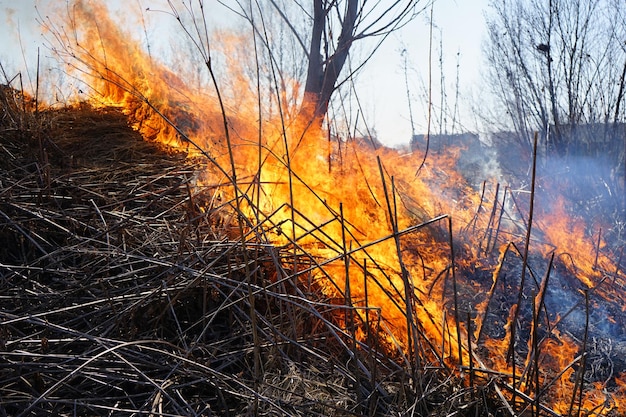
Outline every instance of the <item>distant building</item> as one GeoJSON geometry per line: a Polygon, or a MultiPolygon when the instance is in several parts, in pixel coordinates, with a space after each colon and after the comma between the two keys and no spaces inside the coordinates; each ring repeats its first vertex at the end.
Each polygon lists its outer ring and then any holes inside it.
{"type": "MultiPolygon", "coordinates": [[[[464,176],[470,183],[476,187],[480,186],[484,180],[493,179],[499,180],[500,174],[500,170],[498,166],[497,156],[494,149],[481,141],[479,135],[475,133],[467,132],[466,133],[448,134],[414,135],[410,143],[410,147],[413,152],[425,154],[428,146],[428,154],[433,158],[433,163],[438,163],[437,155],[452,152],[458,152],[458,156],[454,161],[453,166],[449,167],[456,170],[464,176]]],[[[447,163],[450,163],[450,159],[446,158],[447,163]]]]}
{"type": "Polygon", "coordinates": [[[460,146],[469,150],[474,149],[481,146],[479,135],[474,133],[466,132],[468,133],[448,134],[432,134],[428,135],[424,134],[418,135],[413,135],[410,144],[411,150],[420,150],[425,151],[427,144],[429,151],[438,152],[453,147],[458,147],[460,146]]]}

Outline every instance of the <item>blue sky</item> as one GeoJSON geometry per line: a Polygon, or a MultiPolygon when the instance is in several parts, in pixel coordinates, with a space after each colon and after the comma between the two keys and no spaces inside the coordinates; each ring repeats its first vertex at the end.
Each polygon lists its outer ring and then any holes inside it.
{"type": "MultiPolygon", "coordinates": [[[[412,130],[410,122],[408,100],[410,96],[416,133],[424,133],[427,125],[427,101],[425,95],[428,84],[429,14],[422,14],[400,31],[391,36],[359,75],[357,82],[358,92],[369,126],[375,129],[380,140],[385,144],[393,146],[408,143],[412,130]],[[408,95],[405,80],[405,64],[409,81],[408,95]]],[[[481,44],[485,32],[484,14],[489,0],[437,0],[433,11],[434,31],[432,65],[433,102],[438,106],[440,102],[440,75],[444,74],[449,107],[453,107],[456,95],[455,87],[458,67],[459,85],[459,111],[465,130],[476,130],[472,116],[468,111],[469,101],[478,87],[482,63],[481,44]],[[439,64],[439,49],[441,45],[443,68],[439,64]]],[[[49,5],[64,6],[66,0],[0,0],[0,16],[4,17],[0,25],[0,61],[7,70],[14,72],[28,65],[30,73],[34,72],[38,46],[43,57],[47,52],[42,46],[41,30],[36,21],[36,3],[44,16],[49,5]]],[[[130,1],[124,5],[140,8],[164,2],[145,0],[130,1]]],[[[447,127],[451,129],[451,115],[447,127]]],[[[112,5],[120,2],[108,0],[112,5]]]]}
{"type": "MultiPolygon", "coordinates": [[[[409,93],[411,97],[415,131],[419,134],[427,132],[427,101],[425,95],[428,82],[429,36],[429,15],[421,15],[399,33],[393,35],[369,64],[361,78],[362,84],[361,93],[366,102],[372,107],[370,117],[374,119],[377,131],[383,143],[395,145],[407,142],[411,135],[411,125],[409,116],[407,91],[404,74],[404,58],[400,52],[406,48],[409,80],[409,93]]],[[[443,71],[448,99],[448,106],[453,107],[458,63],[460,116],[467,131],[477,129],[469,112],[469,101],[477,89],[480,82],[482,62],[481,45],[485,32],[485,23],[484,14],[487,8],[488,0],[436,0],[433,13],[434,28],[433,32],[432,79],[434,111],[440,105],[440,76],[443,71]],[[442,46],[442,69],[439,64],[439,53],[442,46]]],[[[447,126],[451,127],[450,117],[447,126]]]]}

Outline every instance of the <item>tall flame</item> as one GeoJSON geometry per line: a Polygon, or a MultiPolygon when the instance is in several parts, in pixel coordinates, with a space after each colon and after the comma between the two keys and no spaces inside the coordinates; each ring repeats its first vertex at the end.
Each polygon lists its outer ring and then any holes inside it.
{"type": "MultiPolygon", "coordinates": [[[[467,365],[472,360],[486,371],[488,366],[509,375],[513,370],[520,379],[526,371],[519,362],[514,370],[506,356],[508,336],[478,341],[490,298],[500,286],[498,271],[504,261],[505,244],[501,246],[500,266],[479,259],[482,232],[493,226],[493,217],[485,208],[489,202],[497,212],[499,192],[477,192],[455,168],[460,148],[429,156],[423,168],[416,174],[422,155],[366,146],[356,141],[331,140],[323,132],[306,129],[284,97],[259,99],[241,72],[235,71],[227,82],[237,93],[224,95],[222,108],[215,88],[193,89],[182,74],[173,72],[157,62],[114,23],[102,3],[79,0],[71,2],[71,28],[76,34],[66,37],[53,30],[58,39],[57,52],[86,77],[86,83],[94,90],[93,105],[121,107],[144,137],[211,158],[199,185],[219,186],[225,202],[241,195],[242,221],[249,222],[246,238],[254,232],[275,244],[290,248],[294,253],[311,255],[314,266],[307,270],[300,265],[300,274],[309,273],[319,288],[331,297],[346,297],[364,322],[366,312],[378,311],[389,346],[407,350],[415,335],[428,339],[433,346],[443,347],[435,359],[467,365]],[[467,293],[471,287],[475,293],[475,315],[469,321],[460,314],[456,291],[467,293]],[[469,356],[469,345],[478,342],[488,351],[485,364],[469,356]],[[472,269],[494,269],[491,281],[481,282],[466,274],[472,269]],[[456,289],[456,272],[465,271],[463,290],[456,289]],[[282,112],[259,110],[258,103],[282,107],[282,112]],[[231,188],[236,177],[238,193],[231,188]],[[458,262],[451,261],[453,248],[458,262]]],[[[596,256],[596,245],[585,236],[584,225],[572,224],[563,203],[551,219],[542,219],[542,240],[561,253],[575,254],[579,270],[572,271],[586,289],[593,289],[602,282],[602,271],[619,271],[609,258],[596,256]]],[[[536,345],[541,349],[542,383],[551,394],[554,410],[566,412],[575,382],[573,362],[579,353],[579,344],[554,328],[536,345]],[[560,370],[566,370],[554,384],[550,382],[560,370]]],[[[595,409],[599,388],[585,394],[585,409],[595,409]]],[[[624,375],[618,379],[620,400],[623,404],[624,375]]],[[[611,293],[606,284],[597,292],[608,298],[611,293]]],[[[518,325],[502,319],[501,328],[518,325]]],[[[297,91],[297,82],[290,82],[290,90],[297,91]]],[[[232,35],[230,41],[238,41],[242,36],[232,35]]]]}

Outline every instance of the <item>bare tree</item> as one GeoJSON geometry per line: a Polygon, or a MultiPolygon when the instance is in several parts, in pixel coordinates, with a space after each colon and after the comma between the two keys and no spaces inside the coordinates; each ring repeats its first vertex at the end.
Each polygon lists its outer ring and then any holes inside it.
{"type": "MultiPolygon", "coordinates": [[[[579,210],[590,210],[590,201],[601,202],[593,210],[623,218],[626,207],[624,196],[626,120],[624,110],[626,63],[626,6],[622,0],[491,0],[488,18],[488,39],[485,46],[490,86],[494,95],[494,107],[504,109],[504,128],[514,131],[517,141],[527,149],[521,151],[530,154],[530,139],[537,130],[543,138],[543,149],[551,162],[545,168],[555,169],[554,181],[561,181],[560,190],[567,190],[567,198],[580,205],[579,210]]],[[[505,153],[509,147],[500,147],[505,153]]]]}
{"type": "MultiPolygon", "coordinates": [[[[272,105],[279,104],[281,114],[297,117],[307,127],[320,128],[327,113],[333,93],[359,71],[389,34],[403,27],[428,7],[435,0],[265,0],[219,0],[220,5],[230,10],[249,24],[254,37],[245,48],[251,63],[250,67],[263,67],[268,78],[259,90],[272,91],[275,96],[265,102],[272,105]],[[355,60],[348,58],[355,42],[370,39],[363,57],[355,60]],[[285,99],[297,97],[293,90],[289,90],[292,80],[296,80],[305,87],[299,91],[298,104],[285,99]]],[[[207,62],[217,48],[208,48],[208,22],[203,21],[206,7],[202,1],[177,4],[172,0],[168,0],[173,15],[181,22],[186,33],[207,62]]],[[[262,83],[250,76],[251,85],[262,83]]]]}
{"type": "MultiPolygon", "coordinates": [[[[309,16],[310,22],[307,33],[290,22],[277,0],[269,0],[281,15],[302,47],[308,63],[304,91],[299,114],[307,122],[320,126],[327,113],[333,92],[350,77],[352,73],[340,78],[351,48],[356,41],[368,38],[379,37],[377,46],[392,32],[407,24],[411,20],[429,4],[431,0],[396,0],[389,2],[374,2],[366,0],[312,0],[312,7],[306,7],[300,0],[294,4],[309,16]],[[418,8],[419,3],[426,4],[418,8]]],[[[370,55],[361,62],[352,65],[353,72],[358,70],[368,59],[370,55]]],[[[376,50],[376,45],[369,54],[376,50]]]]}
{"type": "Polygon", "coordinates": [[[624,14],[622,2],[611,0],[523,0],[514,2],[509,0],[492,0],[488,21],[488,39],[485,49],[491,86],[498,106],[506,107],[507,125],[528,141],[535,129],[548,134],[554,149],[561,153],[565,152],[571,141],[571,130],[582,124],[601,123],[616,123],[624,121],[620,111],[624,94],[624,76],[626,72],[623,30],[618,17],[624,14]]]}

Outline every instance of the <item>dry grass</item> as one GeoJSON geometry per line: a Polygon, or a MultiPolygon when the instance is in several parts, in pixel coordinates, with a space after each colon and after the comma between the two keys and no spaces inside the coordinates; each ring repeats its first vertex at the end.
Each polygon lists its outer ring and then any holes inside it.
{"type": "Polygon", "coordinates": [[[144,140],[128,126],[125,117],[114,109],[95,110],[86,105],[34,113],[32,102],[11,88],[0,91],[0,348],[0,415],[290,415],[297,416],[402,415],[447,408],[447,398],[460,384],[447,379],[440,369],[422,370],[425,387],[415,391],[407,369],[378,346],[374,336],[353,351],[354,337],[335,320],[345,303],[327,299],[299,282],[288,268],[294,256],[263,242],[233,240],[222,214],[232,209],[227,203],[217,207],[210,188],[198,192],[193,186],[198,166],[181,154],[172,153],[144,140]]]}
{"type": "MultiPolygon", "coordinates": [[[[497,297],[512,295],[501,289],[497,276],[489,293],[476,291],[477,282],[487,290],[493,281],[492,268],[476,269],[460,261],[457,270],[472,281],[460,279],[449,299],[458,298],[459,306],[446,310],[471,312],[456,319],[463,324],[477,318],[471,304],[484,299],[486,304],[473,361],[460,367],[444,364],[435,346],[416,348],[414,363],[393,347],[383,344],[374,328],[347,320],[354,306],[343,298],[332,299],[318,291],[305,272],[322,262],[302,248],[295,263],[293,249],[274,246],[262,240],[262,234],[246,230],[243,239],[236,221],[236,204],[223,198],[218,186],[197,186],[198,172],[206,170],[206,161],[173,152],[147,140],[128,126],[128,119],[116,109],[94,109],[84,104],[56,110],[36,111],[33,101],[12,88],[0,88],[0,416],[46,415],[277,416],[509,416],[529,408],[539,415],[558,415],[539,401],[542,386],[527,394],[510,385],[511,375],[486,368],[478,358],[489,357],[480,337],[500,338],[497,322],[508,314],[497,297]]],[[[495,269],[516,277],[520,265],[503,257],[495,269]]],[[[531,315],[529,300],[519,322],[539,324],[539,318],[531,315]]],[[[517,357],[532,357],[524,350],[530,339],[519,339],[517,357]]],[[[532,287],[519,290],[525,299],[533,300],[532,287]]]]}

